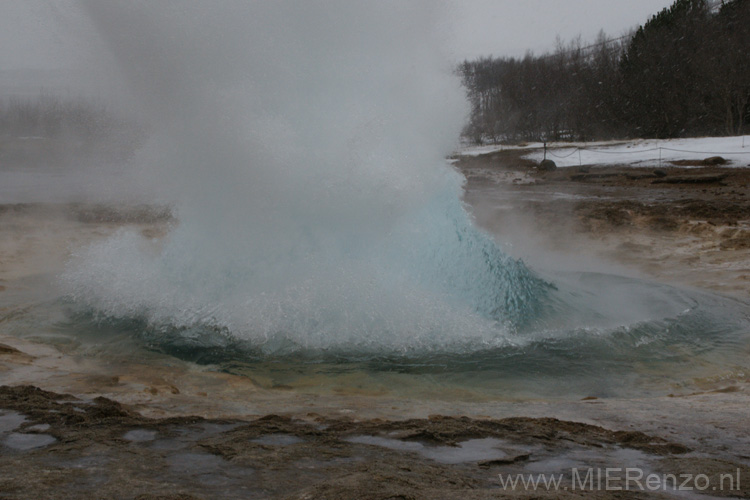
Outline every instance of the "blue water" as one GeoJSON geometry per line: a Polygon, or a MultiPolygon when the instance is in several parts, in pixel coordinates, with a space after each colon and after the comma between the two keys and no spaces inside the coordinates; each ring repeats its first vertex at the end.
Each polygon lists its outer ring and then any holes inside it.
{"type": "MultiPolygon", "coordinates": [[[[455,342],[429,343],[423,331],[418,342],[401,342],[390,346],[375,328],[364,342],[306,346],[281,336],[260,340],[214,325],[180,326],[148,322],[140,318],[115,318],[73,306],[68,329],[89,331],[94,338],[126,336],[137,339],[147,348],[261,381],[268,388],[282,387],[315,392],[357,387],[377,393],[417,395],[441,398],[617,397],[667,394],[694,389],[701,380],[743,379],[747,373],[750,348],[750,322],[748,304],[714,294],[604,274],[559,273],[546,279],[526,277],[538,287],[532,321],[527,318],[508,329],[508,322],[493,320],[495,337],[490,340],[456,331],[455,342]]],[[[442,331],[437,338],[444,338],[449,332],[442,331]]],[[[493,310],[500,311],[505,302],[493,310]]]]}

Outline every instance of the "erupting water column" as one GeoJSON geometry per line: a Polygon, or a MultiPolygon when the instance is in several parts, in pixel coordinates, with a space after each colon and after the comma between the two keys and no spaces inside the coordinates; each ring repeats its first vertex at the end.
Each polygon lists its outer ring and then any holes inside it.
{"type": "Polygon", "coordinates": [[[138,233],[124,231],[85,250],[70,265],[65,278],[71,297],[108,316],[143,319],[156,328],[195,332],[195,328],[243,339],[270,350],[331,349],[399,352],[502,344],[508,332],[534,315],[547,287],[521,264],[502,253],[490,236],[475,228],[461,201],[462,178],[444,159],[454,146],[465,115],[465,101],[449,62],[440,51],[439,12],[434,2],[361,2],[337,1],[273,2],[220,1],[124,2],[112,0],[89,0],[82,3],[149,121],[154,136],[137,161],[148,166],[150,183],[160,185],[173,203],[179,221],[158,250],[150,247],[138,233]]]}

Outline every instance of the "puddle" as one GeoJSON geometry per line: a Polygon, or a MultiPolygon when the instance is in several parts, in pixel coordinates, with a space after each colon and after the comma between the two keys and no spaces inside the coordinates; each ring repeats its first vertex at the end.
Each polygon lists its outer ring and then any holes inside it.
{"type": "Polygon", "coordinates": [[[399,451],[420,452],[426,447],[424,445],[418,442],[411,442],[390,438],[386,438],[378,436],[368,436],[356,436],[351,438],[347,438],[345,441],[352,443],[373,445],[399,451]]]}
{"type": "MultiPolygon", "coordinates": [[[[606,448],[597,450],[578,448],[564,451],[559,454],[525,464],[524,474],[552,477],[559,475],[573,481],[573,474],[577,474],[578,485],[582,481],[591,488],[606,488],[606,471],[611,469],[613,477],[621,479],[614,480],[612,488],[627,489],[626,474],[627,467],[635,469],[633,482],[629,483],[632,490],[639,491],[642,485],[646,485],[645,491],[657,492],[669,497],[700,500],[727,498],[714,496],[705,491],[701,492],[688,489],[679,490],[681,477],[676,484],[667,479],[655,489],[650,489],[645,478],[651,475],[662,478],[666,475],[653,467],[658,458],[637,450],[621,448],[606,448]]],[[[694,488],[693,482],[686,488],[694,488]]]]}
{"type": "Polygon", "coordinates": [[[593,450],[585,449],[573,449],[557,455],[530,462],[524,466],[524,470],[531,473],[554,473],[569,472],[573,469],[587,469],[591,467],[610,467],[614,468],[637,467],[643,468],[651,463],[652,457],[638,450],[618,448],[593,450]]]}
{"type": "Polygon", "coordinates": [[[187,447],[191,443],[175,439],[159,439],[153,441],[150,447],[155,450],[169,451],[173,451],[182,449],[187,447]]]}
{"type": "Polygon", "coordinates": [[[304,440],[298,437],[292,435],[284,434],[270,434],[268,435],[264,435],[258,438],[250,440],[251,442],[265,445],[280,446],[286,446],[304,442],[304,440]]]}
{"type": "Polygon", "coordinates": [[[497,447],[506,443],[499,439],[493,438],[485,438],[483,439],[473,439],[462,442],[456,447],[440,446],[442,447],[427,447],[420,453],[426,457],[441,463],[450,464],[455,464],[469,462],[501,459],[505,458],[509,455],[497,447]]]}
{"type": "Polygon", "coordinates": [[[426,446],[418,442],[411,442],[376,436],[357,436],[345,440],[352,443],[375,445],[399,451],[414,452],[418,453],[426,458],[445,464],[456,464],[470,462],[502,459],[508,457],[508,453],[498,447],[507,446],[506,442],[495,438],[473,439],[461,442],[456,447],[448,446],[426,446]]]}
{"type": "Polygon", "coordinates": [[[11,433],[2,442],[2,444],[9,448],[20,451],[25,451],[50,445],[51,444],[57,441],[54,437],[43,434],[33,434],[11,433]]]}
{"type": "Polygon", "coordinates": [[[248,475],[255,471],[251,468],[236,467],[219,456],[204,453],[186,452],[174,454],[166,458],[172,473],[183,477],[187,474],[195,481],[205,486],[224,487],[246,481],[248,475]]]}
{"type": "Polygon", "coordinates": [[[187,452],[170,455],[166,460],[173,472],[179,473],[202,474],[217,472],[221,468],[225,461],[221,457],[205,453],[193,453],[187,452]]]}
{"type": "Polygon", "coordinates": [[[16,429],[23,423],[26,421],[26,417],[19,413],[12,411],[0,410],[0,411],[4,412],[0,416],[0,433],[10,432],[16,429]]]}
{"type": "Polygon", "coordinates": [[[157,433],[158,432],[150,430],[142,429],[135,429],[125,433],[123,436],[123,439],[133,442],[147,442],[155,440],[157,433]]]}

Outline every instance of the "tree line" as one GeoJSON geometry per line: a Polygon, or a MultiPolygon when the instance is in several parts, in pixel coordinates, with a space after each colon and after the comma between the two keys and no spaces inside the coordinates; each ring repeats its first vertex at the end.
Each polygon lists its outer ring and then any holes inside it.
{"type": "Polygon", "coordinates": [[[457,67],[473,110],[463,134],[477,142],[537,140],[591,140],[632,137],[665,138],[707,135],[740,135],[750,124],[750,0],[726,0],[720,3],[703,0],[678,0],[627,36],[612,40],[601,31],[594,44],[586,45],[578,38],[566,44],[559,41],[554,52],[536,56],[529,53],[524,58],[490,57],[464,62],[457,67]]]}
{"type": "Polygon", "coordinates": [[[35,98],[11,98],[0,100],[0,137],[67,138],[77,140],[100,140],[126,132],[132,132],[136,125],[119,117],[105,106],[82,99],[61,99],[52,95],[42,94],[35,98]]]}
{"type": "Polygon", "coordinates": [[[61,98],[43,94],[35,98],[14,98],[0,99],[0,169],[10,166],[77,165],[88,163],[98,164],[102,163],[123,162],[130,158],[146,139],[146,130],[141,124],[114,111],[103,104],[77,98],[61,98]]]}

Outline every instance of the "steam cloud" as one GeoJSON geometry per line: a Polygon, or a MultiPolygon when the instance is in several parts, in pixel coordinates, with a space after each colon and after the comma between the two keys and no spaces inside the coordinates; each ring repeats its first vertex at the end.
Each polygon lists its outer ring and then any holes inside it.
{"type": "Polygon", "coordinates": [[[460,200],[463,178],[446,164],[445,157],[454,147],[467,110],[460,86],[441,50],[440,9],[435,2],[361,2],[339,1],[269,2],[183,0],[170,2],[84,0],[82,4],[122,73],[133,97],[155,133],[138,160],[147,167],[149,181],[173,201],[180,221],[157,250],[135,232],[125,232],[85,250],[71,264],[64,277],[71,295],[82,303],[113,317],[139,317],[160,328],[182,329],[209,328],[272,349],[322,348],[410,350],[504,343],[507,330],[532,313],[545,286],[522,265],[502,254],[490,237],[474,227],[460,200]]]}

